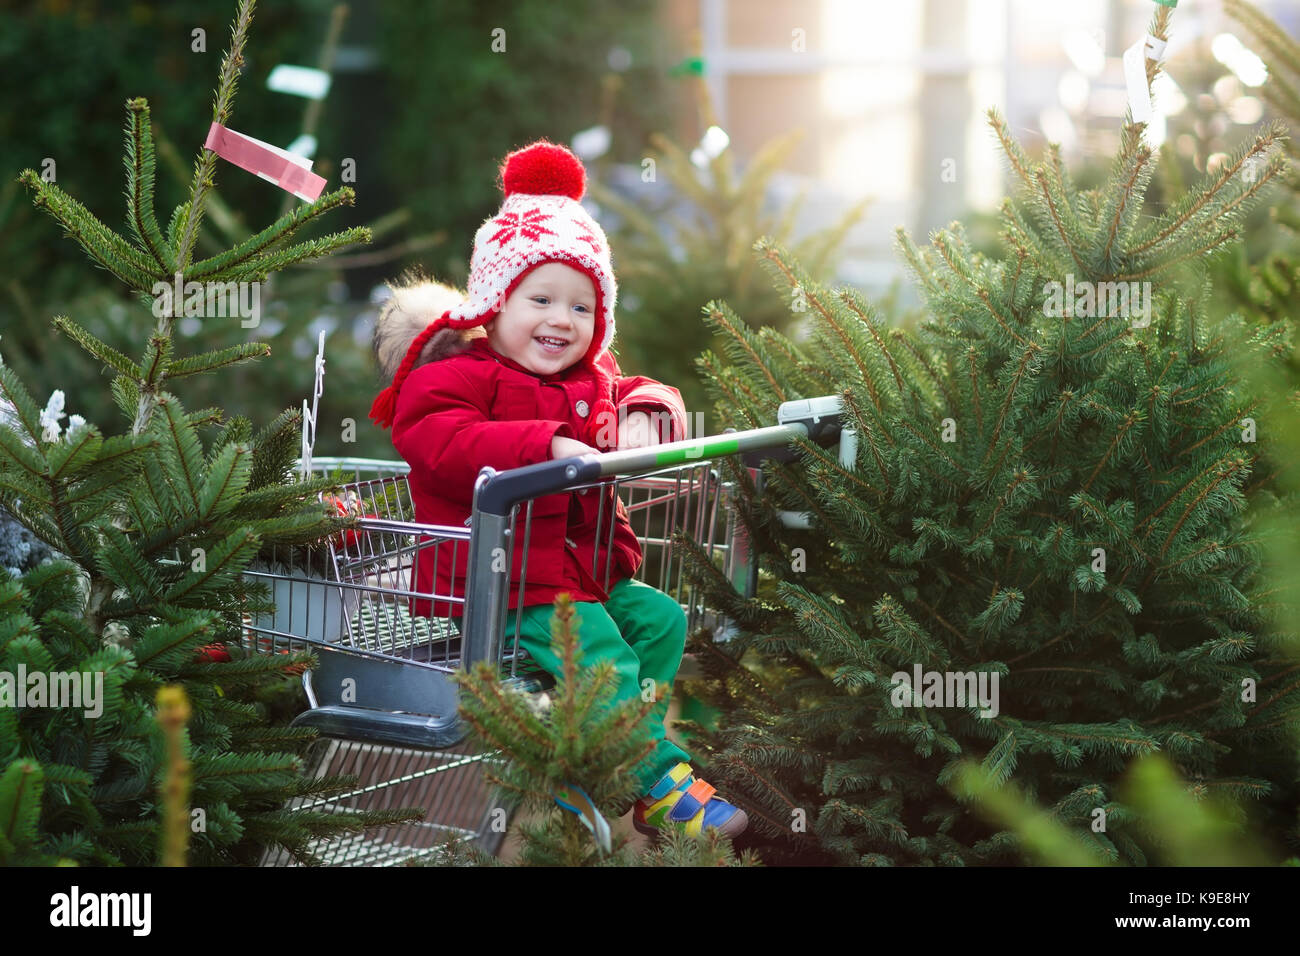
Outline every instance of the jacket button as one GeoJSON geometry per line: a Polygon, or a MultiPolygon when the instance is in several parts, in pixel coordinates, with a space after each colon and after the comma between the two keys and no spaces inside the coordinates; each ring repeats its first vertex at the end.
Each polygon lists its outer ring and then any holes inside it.
{"type": "Polygon", "coordinates": [[[586,417],[589,413],[589,404],[584,400],[579,400],[575,406],[576,413],[581,417],[586,417]]]}

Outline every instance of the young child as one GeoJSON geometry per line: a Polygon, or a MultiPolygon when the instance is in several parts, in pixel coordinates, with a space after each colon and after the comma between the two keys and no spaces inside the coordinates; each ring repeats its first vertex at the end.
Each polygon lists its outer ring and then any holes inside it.
{"type": "MultiPolygon", "coordinates": [[[[678,390],[641,376],[624,377],[609,349],[615,334],[616,283],[605,233],[579,203],[586,189],[585,171],[577,158],[562,146],[540,141],[509,155],[501,168],[504,205],[476,231],[466,298],[432,282],[417,282],[396,290],[376,324],[375,351],[383,375],[394,383],[376,399],[370,415],[381,427],[392,426],[394,446],[412,468],[408,479],[419,523],[460,526],[469,521],[475,477],[485,464],[499,471],[571,456],[655,443],[650,414],[672,416],[672,441],[684,437],[686,416],[678,390]]],[[[554,597],[566,591],[575,603],[577,632],[584,660],[611,660],[617,668],[616,701],[639,699],[646,679],[671,686],[684,653],[686,615],[674,598],[633,579],[643,557],[621,501],[602,488],[539,497],[533,504],[526,587],[518,593],[523,549],[515,549],[507,639],[512,639],[518,614],[521,646],[543,669],[558,676],[561,664],[550,647],[554,597]],[[616,505],[611,554],[607,523],[597,541],[597,521],[609,522],[611,497],[616,505]]],[[[710,827],[734,837],[748,826],[745,812],[716,796],[715,787],[693,776],[688,754],[665,736],[666,696],[651,714],[654,751],[634,769],[642,795],[633,806],[635,828],[651,834],[672,823],[695,835],[710,827]]],[[[462,597],[468,549],[444,544],[436,562],[420,552],[414,591],[462,597]]],[[[461,606],[425,599],[416,603],[415,614],[457,614],[461,606]]]]}

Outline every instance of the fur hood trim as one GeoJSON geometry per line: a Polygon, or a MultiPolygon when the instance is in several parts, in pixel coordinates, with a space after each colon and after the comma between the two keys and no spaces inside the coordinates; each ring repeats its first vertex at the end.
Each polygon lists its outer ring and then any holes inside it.
{"type": "MultiPolygon", "coordinates": [[[[409,269],[395,282],[388,283],[391,295],[381,308],[375,324],[372,347],[382,381],[391,383],[414,339],[429,325],[465,300],[465,293],[409,269]]],[[[456,355],[468,349],[473,339],[486,337],[483,327],[465,329],[445,328],[434,334],[424,346],[412,369],[456,355]]]]}

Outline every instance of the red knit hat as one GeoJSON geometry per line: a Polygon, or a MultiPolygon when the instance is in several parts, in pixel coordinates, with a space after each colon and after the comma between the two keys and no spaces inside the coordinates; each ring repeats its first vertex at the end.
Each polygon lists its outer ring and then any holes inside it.
{"type": "MultiPolygon", "coordinates": [[[[601,396],[608,395],[612,379],[597,363],[614,338],[617,288],[605,233],[580,204],[586,185],[586,173],[579,159],[563,146],[541,140],[509,154],[499,170],[505,199],[499,212],[485,221],[476,232],[465,301],[428,325],[412,342],[391,386],[376,396],[369,417],[382,428],[391,427],[399,391],[427,341],[442,328],[470,328],[483,325],[499,313],[510,294],[527,273],[543,263],[559,261],[589,275],[596,293],[595,321],[591,345],[581,361],[598,375],[601,396]]],[[[613,408],[612,403],[600,398],[602,412],[613,408]]]]}

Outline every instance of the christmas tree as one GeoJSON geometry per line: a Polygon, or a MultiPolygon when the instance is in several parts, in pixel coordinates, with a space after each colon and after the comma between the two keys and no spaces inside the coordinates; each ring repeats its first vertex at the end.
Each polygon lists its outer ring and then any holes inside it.
{"type": "MultiPolygon", "coordinates": [[[[741,469],[728,468],[741,491],[740,513],[764,573],[758,598],[741,600],[695,548],[694,577],[742,633],[728,644],[695,643],[707,679],[693,689],[725,711],[709,736],[709,768],[750,812],[751,827],[771,840],[767,859],[816,859],[869,865],[1003,863],[1026,860],[1026,847],[1011,829],[985,822],[955,783],[960,767],[973,758],[996,787],[1013,782],[1102,860],[1142,863],[1148,856],[1140,810],[1125,805],[1118,784],[1132,759],[1160,750],[1197,792],[1247,800],[1274,834],[1294,824],[1297,769],[1291,734],[1299,701],[1286,614],[1262,569],[1263,531],[1245,508],[1268,435],[1253,418],[1266,403],[1244,384],[1233,360],[1276,363],[1273,334],[1209,312],[1206,262],[1235,241],[1239,219],[1286,166],[1276,123],[1161,213],[1143,206],[1157,157],[1143,139],[1145,124],[1128,119],[1106,184],[1078,190],[1054,143],[1032,162],[994,109],[988,119],[1004,150],[1018,194],[1002,204],[1001,255],[975,254],[958,222],[934,234],[924,250],[899,231],[899,248],[917,279],[929,316],[916,332],[885,326],[857,290],[820,287],[778,243],[762,240],[754,247],[793,311],[808,317],[809,342],[752,333],[725,303],[711,303],[707,318],[727,341],[728,365],[711,352],[699,361],[723,419],[745,428],[770,420],[781,401],[838,391],[857,446],[849,468],[832,452],[804,442],[800,463],[767,465],[761,490],[741,469]],[[806,529],[782,521],[781,509],[807,514],[806,529]]],[[[1160,7],[1148,32],[1167,40],[1170,9],[1160,7]]],[[[1148,85],[1160,66],[1147,59],[1148,85]]]]}
{"type": "MultiPolygon", "coordinates": [[[[0,12],[0,56],[13,76],[27,64],[63,59],[74,49],[78,69],[47,72],[22,102],[22,133],[0,137],[0,168],[14,173],[0,177],[0,248],[7,264],[0,316],[5,361],[25,382],[57,382],[71,412],[101,405],[103,397],[102,363],[82,349],[51,349],[50,315],[69,315],[108,346],[134,356],[141,338],[137,299],[109,272],[85,268],[15,176],[29,164],[106,222],[124,230],[121,177],[104,168],[120,155],[122,104],[129,94],[157,89],[149,99],[150,138],[156,166],[154,192],[160,217],[188,196],[193,174],[191,141],[202,141],[232,4],[175,0],[166,4],[106,5],[26,4],[23,12],[0,12]]],[[[220,405],[230,417],[239,414],[261,422],[265,409],[295,404],[311,384],[311,368],[300,352],[309,343],[314,353],[318,328],[349,322],[356,311],[340,304],[347,252],[299,263],[259,285],[257,338],[278,343],[273,353],[217,376],[190,376],[182,394],[190,409],[220,405]]],[[[314,0],[289,0],[257,8],[258,41],[246,49],[239,82],[259,87],[281,62],[313,65],[329,72],[332,41],[347,7],[314,0]]],[[[242,243],[301,200],[255,176],[237,173],[220,177],[204,195],[204,213],[195,230],[194,263],[242,243]]],[[[315,117],[338,116],[346,84],[337,76],[325,100],[310,100],[275,90],[239,102],[240,127],[263,137],[265,129],[301,142],[318,133],[315,117]]],[[[174,332],[177,352],[207,352],[250,339],[240,324],[177,314],[174,332]]],[[[364,354],[347,330],[329,338],[331,392],[341,393],[346,380],[361,392],[371,386],[372,371],[360,363],[364,354]]],[[[352,180],[352,167],[339,164],[339,147],[330,135],[353,136],[348,123],[329,122],[314,156],[313,170],[333,182],[352,180]]],[[[340,215],[357,216],[358,208],[344,206],[314,220],[317,227],[340,215]]],[[[324,234],[308,223],[296,234],[299,239],[324,234]]],[[[371,227],[378,240],[381,222],[371,227]]]]}
{"type": "MultiPolygon", "coordinates": [[[[250,589],[241,573],[264,547],[315,541],[345,523],[327,516],[317,497],[333,481],[291,481],[301,414],[289,408],[256,433],[246,417],[224,422],[220,408],[188,412],[172,390],[194,375],[217,372],[270,352],[260,341],[197,355],[174,355],[173,326],[192,299],[159,294],[154,285],[255,283],[286,266],[368,238],[364,229],[276,248],[301,225],[352,199],[351,189],[339,189],[295,210],[234,248],[195,262],[195,240],[216,171],[216,153],[201,150],[188,202],[178,206],[164,235],[153,214],[154,155],[146,100],[127,101],[127,213],[134,239],[118,235],[67,194],[29,168],[19,177],[33,197],[96,262],[141,296],[157,320],[138,361],[110,347],[65,316],[55,325],[116,374],[110,391],[129,429],[107,437],[94,422],[75,420],[64,434],[48,425],[18,374],[0,364],[0,395],[12,410],[0,429],[0,501],[22,525],[61,556],[0,584],[0,732],[0,862],[151,863],[158,856],[166,746],[154,716],[159,688],[179,683],[191,707],[183,757],[190,764],[190,863],[255,862],[264,846],[279,845],[309,862],[305,848],[315,837],[412,817],[411,811],[342,815],[284,812],[289,797],[335,793],[346,781],[305,777],[298,754],[314,734],[266,724],[262,710],[242,697],[284,678],[284,665],[310,662],[310,655],[232,655],[218,645],[239,641],[243,614],[273,610],[264,588],[250,589]],[[222,427],[205,443],[200,428],[222,427]]],[[[229,118],[254,2],[243,0],[221,68],[212,119],[223,126],[229,118]]]]}
{"type": "MultiPolygon", "coordinates": [[[[574,607],[567,594],[557,597],[552,625],[553,646],[564,667],[554,688],[546,693],[501,680],[495,668],[481,662],[472,674],[461,674],[462,712],[480,745],[499,753],[498,770],[489,774],[509,805],[541,816],[536,822],[518,824],[522,842],[520,865],[606,866],[621,865],[684,866],[754,865],[757,861],[751,853],[736,857],[726,837],[690,838],[683,831],[670,833],[647,853],[636,854],[626,839],[609,831],[607,818],[624,815],[639,794],[631,770],[653,747],[643,719],[655,708],[654,698],[609,706],[615,675],[609,661],[582,661],[574,628],[574,607]]],[[[449,847],[448,857],[456,863],[491,864],[496,861],[465,848],[449,847]]]]}

